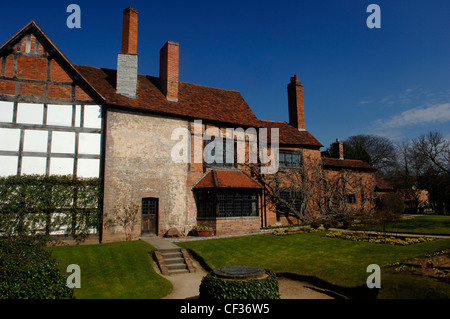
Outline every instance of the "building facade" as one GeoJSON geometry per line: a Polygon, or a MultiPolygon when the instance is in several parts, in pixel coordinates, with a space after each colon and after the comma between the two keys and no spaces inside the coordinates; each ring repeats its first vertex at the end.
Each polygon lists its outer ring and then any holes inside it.
{"type": "MultiPolygon", "coordinates": [[[[0,47],[0,175],[71,175],[79,178],[100,177],[103,184],[102,208],[104,225],[100,232],[102,241],[124,240],[124,232],[120,225],[108,225],[105,221],[125,207],[135,206],[140,213],[132,231],[133,238],[147,234],[164,235],[171,227],[186,235],[196,225],[212,226],[217,234],[256,231],[263,226],[292,223],[292,219],[267,203],[267,187],[259,182],[249,167],[250,163],[260,164],[264,156],[268,157],[267,165],[275,164],[285,170],[308,165],[313,160],[328,175],[344,170],[364,175],[365,183],[372,184],[374,168],[364,162],[345,160],[343,156],[333,159],[323,159],[320,152],[321,144],[306,130],[303,100],[303,87],[297,76],[293,76],[288,85],[289,123],[263,120],[257,118],[239,92],[186,83],[179,80],[179,64],[180,44],[169,40],[160,51],[160,77],[138,74],[139,57],[137,49],[138,13],[134,8],[126,8],[123,13],[122,49],[118,56],[117,70],[72,64],[36,24],[32,21],[0,47]]],[[[348,198],[352,205],[363,205],[360,194],[348,198]]]]}

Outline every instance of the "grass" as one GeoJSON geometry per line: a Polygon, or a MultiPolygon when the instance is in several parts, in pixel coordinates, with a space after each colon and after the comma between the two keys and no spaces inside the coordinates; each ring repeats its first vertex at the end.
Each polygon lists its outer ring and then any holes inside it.
{"type": "MultiPolygon", "coordinates": [[[[411,219],[401,221],[386,223],[386,231],[390,232],[405,233],[418,234],[441,235],[450,235],[450,216],[417,216],[411,219]]],[[[364,230],[383,231],[383,224],[376,224],[374,225],[366,225],[362,227],[357,227],[358,230],[364,230]]]]}
{"type": "MultiPolygon", "coordinates": [[[[277,273],[287,273],[314,277],[335,285],[343,287],[355,287],[365,285],[366,280],[369,275],[366,271],[368,265],[377,264],[381,267],[400,261],[427,254],[439,250],[450,247],[450,239],[441,239],[429,242],[405,246],[395,246],[383,244],[351,241],[326,237],[324,232],[284,236],[262,235],[180,243],[180,246],[190,249],[200,256],[209,268],[213,269],[224,266],[237,265],[253,266],[271,270],[277,273]]],[[[379,292],[378,298],[421,298],[425,292],[429,296],[440,298],[450,298],[450,285],[443,283],[433,282],[420,278],[412,278],[402,275],[391,275],[383,268],[382,273],[382,288],[379,292]]]]}
{"type": "Polygon", "coordinates": [[[131,242],[121,242],[97,245],[64,246],[50,247],[52,254],[58,262],[62,273],[69,275],[66,271],[67,266],[71,264],[76,264],[80,266],[81,272],[81,289],[75,289],[75,298],[80,299],[159,299],[169,294],[172,289],[171,283],[156,273],[151,265],[148,253],[154,250],[152,246],[142,241],[133,241],[131,242]]]}

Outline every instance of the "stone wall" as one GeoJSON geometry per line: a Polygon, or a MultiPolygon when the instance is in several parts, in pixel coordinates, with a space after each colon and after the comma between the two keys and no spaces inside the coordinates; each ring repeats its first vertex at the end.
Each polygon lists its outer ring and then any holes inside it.
{"type": "MultiPolygon", "coordinates": [[[[140,236],[141,228],[142,198],[159,198],[158,235],[163,235],[169,228],[176,227],[181,233],[185,233],[185,225],[195,225],[195,217],[188,213],[188,205],[193,201],[191,189],[187,187],[188,173],[188,164],[174,163],[171,158],[171,150],[177,142],[170,140],[173,130],[180,127],[187,128],[189,122],[150,115],[141,115],[129,113],[122,111],[107,111],[105,159],[104,215],[112,214],[116,205],[124,206],[134,204],[139,205],[139,221],[134,230],[134,237],[140,236]]],[[[103,241],[108,241],[125,239],[122,227],[112,227],[104,229],[103,241]]]]}

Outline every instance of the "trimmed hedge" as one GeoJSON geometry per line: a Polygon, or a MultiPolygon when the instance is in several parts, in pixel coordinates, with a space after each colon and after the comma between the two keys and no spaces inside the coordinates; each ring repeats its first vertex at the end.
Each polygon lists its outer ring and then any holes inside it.
{"type": "Polygon", "coordinates": [[[99,205],[101,193],[100,180],[96,178],[92,179],[75,179],[71,176],[50,176],[32,175],[30,176],[11,176],[4,178],[0,178],[0,235],[6,236],[19,235],[49,234],[62,231],[71,234],[75,237],[84,238],[89,234],[90,229],[99,227],[100,221],[100,214],[99,205]]]}
{"type": "Polygon", "coordinates": [[[235,280],[229,280],[216,277],[210,273],[203,278],[200,287],[200,299],[216,299],[220,300],[225,299],[280,299],[278,281],[276,275],[270,271],[268,277],[263,279],[235,280]]]}
{"type": "Polygon", "coordinates": [[[55,260],[51,257],[51,253],[44,249],[45,245],[45,240],[34,237],[22,237],[16,238],[0,239],[0,299],[69,299],[73,298],[73,291],[66,286],[66,278],[60,273],[55,260]]]}

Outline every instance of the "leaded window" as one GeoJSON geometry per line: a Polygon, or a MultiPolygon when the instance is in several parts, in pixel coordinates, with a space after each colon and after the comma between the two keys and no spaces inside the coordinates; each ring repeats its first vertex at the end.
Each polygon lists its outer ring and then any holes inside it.
{"type": "Polygon", "coordinates": [[[259,216],[258,211],[258,192],[245,190],[202,190],[198,192],[198,217],[202,218],[211,217],[227,218],[240,217],[255,217],[259,216]]]}
{"type": "Polygon", "coordinates": [[[299,153],[282,151],[280,149],[279,156],[279,166],[282,167],[300,167],[301,163],[301,157],[299,153]]]}

